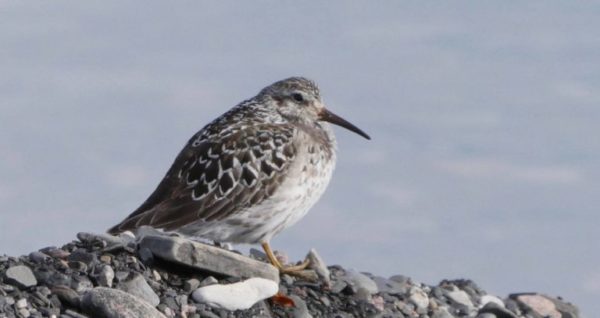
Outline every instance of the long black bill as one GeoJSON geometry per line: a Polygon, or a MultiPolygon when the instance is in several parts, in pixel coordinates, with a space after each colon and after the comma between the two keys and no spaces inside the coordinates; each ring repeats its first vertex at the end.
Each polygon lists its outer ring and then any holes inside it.
{"type": "Polygon", "coordinates": [[[338,125],[358,134],[367,139],[370,140],[370,136],[349,122],[326,109],[324,107],[319,114],[321,120],[329,122],[333,124],[338,125]]]}

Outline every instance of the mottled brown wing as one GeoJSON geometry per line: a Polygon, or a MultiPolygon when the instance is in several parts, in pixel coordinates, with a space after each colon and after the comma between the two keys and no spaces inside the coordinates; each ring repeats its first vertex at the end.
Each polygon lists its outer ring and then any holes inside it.
{"type": "Polygon", "coordinates": [[[237,130],[223,132],[219,135],[207,136],[202,131],[192,138],[178,156],[165,177],[151,196],[135,211],[122,222],[108,231],[116,233],[146,225],[167,230],[174,230],[185,225],[201,220],[207,221],[222,220],[248,206],[259,203],[272,195],[277,187],[283,180],[291,161],[295,158],[296,150],[292,142],[294,131],[288,126],[269,124],[263,124],[256,126],[239,126],[237,130]]]}

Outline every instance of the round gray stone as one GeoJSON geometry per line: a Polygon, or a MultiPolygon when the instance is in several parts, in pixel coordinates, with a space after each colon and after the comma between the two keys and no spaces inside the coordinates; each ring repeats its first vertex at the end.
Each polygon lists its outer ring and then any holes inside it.
{"type": "Polygon", "coordinates": [[[37,285],[37,281],[33,273],[30,268],[24,265],[18,265],[9,268],[6,272],[6,282],[17,287],[22,288],[26,288],[31,287],[37,285]]]}
{"type": "Polygon", "coordinates": [[[153,306],[157,306],[160,302],[160,298],[149,285],[143,276],[138,273],[132,274],[132,278],[122,283],[119,287],[122,290],[140,298],[144,300],[153,306]]]}
{"type": "Polygon", "coordinates": [[[345,272],[344,280],[348,283],[354,286],[356,290],[362,288],[366,289],[369,293],[373,294],[378,292],[378,288],[376,283],[370,278],[364,274],[352,269],[350,269],[345,272]]]}
{"type": "Polygon", "coordinates": [[[97,287],[87,292],[82,296],[81,309],[94,317],[103,318],[135,318],[139,317],[154,318],[167,318],[151,305],[135,296],[121,290],[102,287],[97,287]]]}

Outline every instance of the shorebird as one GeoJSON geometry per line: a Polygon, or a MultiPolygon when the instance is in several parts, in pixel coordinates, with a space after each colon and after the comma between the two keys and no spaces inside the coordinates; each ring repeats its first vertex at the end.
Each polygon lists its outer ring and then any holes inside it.
{"type": "Polygon", "coordinates": [[[286,267],[280,263],[269,246],[270,239],[302,218],[323,194],[331,178],[336,162],[336,141],[329,123],[342,126],[370,140],[368,135],[352,124],[326,109],[317,86],[313,81],[300,77],[292,77],[274,83],[264,88],[254,97],[242,102],[210,123],[194,135],[179,154],[158,187],[142,205],[120,223],[107,231],[113,234],[135,229],[144,225],[189,236],[205,238],[216,242],[261,244],[269,261],[283,273],[293,273],[303,270],[308,264],[307,260],[299,265],[286,267]]]}

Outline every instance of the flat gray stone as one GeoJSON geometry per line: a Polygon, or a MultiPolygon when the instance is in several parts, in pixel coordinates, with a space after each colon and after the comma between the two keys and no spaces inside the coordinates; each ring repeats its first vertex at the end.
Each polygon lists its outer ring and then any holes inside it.
{"type": "Polygon", "coordinates": [[[5,273],[6,277],[5,282],[20,288],[26,288],[31,287],[37,285],[37,281],[33,273],[30,268],[24,265],[19,265],[8,268],[5,273]]]}
{"type": "Polygon", "coordinates": [[[245,278],[259,277],[271,280],[279,283],[279,272],[274,266],[216,247],[196,242],[183,238],[176,237],[156,236],[144,236],[139,243],[140,248],[148,248],[156,257],[202,270],[223,275],[245,278]]]}
{"type": "Polygon", "coordinates": [[[138,273],[133,273],[131,277],[120,284],[119,288],[122,290],[140,298],[144,300],[154,307],[160,303],[160,298],[149,285],[145,279],[142,275],[138,273]]]}
{"type": "Polygon", "coordinates": [[[120,290],[103,287],[97,287],[83,294],[81,302],[81,309],[93,317],[104,318],[136,318],[140,317],[151,318],[166,318],[163,314],[146,302],[126,292],[120,290]]]}

